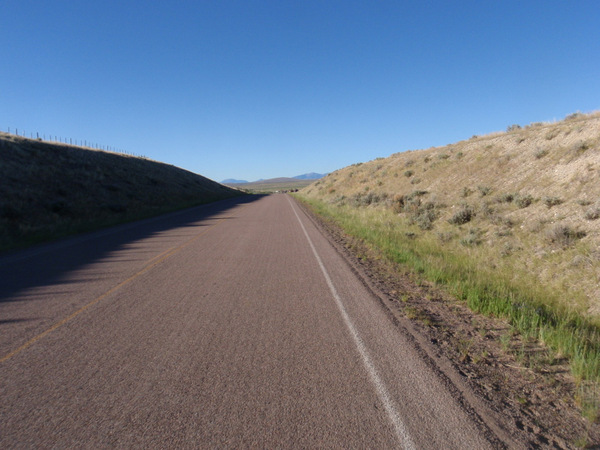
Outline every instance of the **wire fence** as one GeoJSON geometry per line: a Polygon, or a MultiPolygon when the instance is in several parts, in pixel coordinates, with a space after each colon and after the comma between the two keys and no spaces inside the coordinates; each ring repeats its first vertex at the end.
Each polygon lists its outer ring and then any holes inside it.
{"type": "Polygon", "coordinates": [[[146,159],[148,159],[147,156],[131,152],[112,146],[100,144],[91,141],[79,139],[68,138],[56,135],[27,131],[22,129],[7,127],[6,133],[10,135],[39,141],[49,143],[57,143],[70,145],[92,149],[116,153],[146,159]]]}

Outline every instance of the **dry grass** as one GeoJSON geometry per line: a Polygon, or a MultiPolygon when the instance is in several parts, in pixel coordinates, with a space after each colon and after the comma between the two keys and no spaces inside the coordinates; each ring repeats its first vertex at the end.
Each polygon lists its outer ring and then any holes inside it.
{"type": "Polygon", "coordinates": [[[172,166],[141,158],[61,144],[52,144],[0,133],[0,250],[18,247],[75,233],[151,216],[240,194],[240,192],[223,186],[196,174],[172,166]]]}
{"type": "Polygon", "coordinates": [[[303,190],[302,195],[333,204],[391,210],[396,213],[398,226],[408,226],[407,233],[436,241],[446,252],[466,254],[485,269],[509,274],[513,279],[543,286],[559,293],[563,306],[600,319],[600,162],[600,112],[588,115],[578,114],[556,123],[536,124],[521,128],[512,127],[510,131],[473,138],[443,147],[398,153],[389,157],[347,167],[332,173],[303,190]]]}

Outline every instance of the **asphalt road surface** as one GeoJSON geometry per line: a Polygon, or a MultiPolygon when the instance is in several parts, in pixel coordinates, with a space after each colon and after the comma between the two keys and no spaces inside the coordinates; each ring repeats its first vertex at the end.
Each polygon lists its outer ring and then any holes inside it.
{"type": "Polygon", "coordinates": [[[403,448],[485,449],[506,446],[464,402],[457,401],[448,385],[422,357],[411,342],[291,197],[282,194],[225,201],[0,257],[0,448],[128,447],[169,448],[403,448]]]}

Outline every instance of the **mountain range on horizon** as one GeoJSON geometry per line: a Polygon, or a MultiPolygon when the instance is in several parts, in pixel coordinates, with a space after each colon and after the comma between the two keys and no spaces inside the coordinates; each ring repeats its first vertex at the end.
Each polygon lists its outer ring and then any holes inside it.
{"type": "MultiPolygon", "coordinates": [[[[260,179],[255,182],[269,182],[271,179],[275,182],[279,182],[283,179],[287,179],[310,180],[316,180],[322,178],[327,174],[321,174],[313,172],[292,177],[286,178],[288,177],[281,177],[270,179],[260,179]]],[[[250,183],[246,180],[240,180],[231,178],[221,181],[222,184],[241,184],[250,183]]]]}

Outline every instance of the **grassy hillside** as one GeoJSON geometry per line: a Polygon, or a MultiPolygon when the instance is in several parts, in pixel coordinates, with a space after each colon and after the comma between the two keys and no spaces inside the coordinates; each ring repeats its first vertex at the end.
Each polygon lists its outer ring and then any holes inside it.
{"type": "Polygon", "coordinates": [[[151,216],[240,194],[240,192],[221,185],[196,174],[166,164],[135,157],[61,144],[52,144],[0,133],[0,241],[0,250],[17,247],[49,239],[151,216]]]}
{"type": "Polygon", "coordinates": [[[322,214],[336,220],[347,232],[359,237],[380,250],[387,258],[404,264],[433,281],[446,287],[476,310],[507,318],[517,330],[538,339],[570,357],[579,376],[586,379],[600,379],[600,113],[587,115],[575,114],[560,122],[510,127],[507,132],[478,137],[442,147],[400,153],[340,169],[301,191],[300,195],[322,214]]]}

